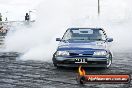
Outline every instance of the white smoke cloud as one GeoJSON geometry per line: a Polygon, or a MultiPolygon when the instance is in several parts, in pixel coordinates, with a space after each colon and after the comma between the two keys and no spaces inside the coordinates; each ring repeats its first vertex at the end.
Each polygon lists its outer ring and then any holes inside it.
{"type": "Polygon", "coordinates": [[[117,0],[113,2],[110,0],[105,1],[101,0],[101,12],[100,17],[98,17],[97,12],[97,0],[44,0],[37,8],[36,6],[37,12],[37,20],[35,24],[31,27],[30,28],[22,27],[17,27],[17,30],[6,37],[6,46],[8,51],[15,51],[23,53],[23,55],[20,59],[27,60],[43,60],[47,61],[51,60],[52,56],[53,52],[54,53],[58,43],[55,42],[55,38],[58,37],[62,36],[66,29],[70,27],[101,27],[105,29],[114,39],[113,50],[127,49],[131,47],[132,41],[130,40],[131,34],[131,14],[128,12],[131,12],[129,1],[130,3],[130,0],[117,0]]]}

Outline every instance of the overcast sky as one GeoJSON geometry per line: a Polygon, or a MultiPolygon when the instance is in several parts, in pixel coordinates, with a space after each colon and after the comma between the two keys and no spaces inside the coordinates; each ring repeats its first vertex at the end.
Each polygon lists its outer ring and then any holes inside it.
{"type": "Polygon", "coordinates": [[[38,4],[41,0],[0,0],[0,4],[9,5],[23,6],[33,6],[38,4]]]}
{"type": "MultiPolygon", "coordinates": [[[[8,20],[24,20],[24,17],[25,13],[31,10],[34,10],[34,12],[32,14],[36,13],[35,12],[35,10],[36,6],[40,4],[38,3],[41,3],[41,1],[49,1],[47,0],[0,0],[0,13],[2,13],[3,17],[4,20],[6,16],[7,18],[8,16],[8,20]]],[[[112,18],[114,14],[110,14],[109,11],[111,11],[111,13],[115,13],[116,15],[121,15],[123,18],[125,13],[126,14],[128,10],[129,13],[131,10],[131,5],[132,1],[130,0],[116,0],[114,3],[113,0],[100,0],[101,6],[101,13],[107,12],[104,14],[107,15],[112,15],[112,18]],[[107,9],[108,11],[105,10],[107,9]]],[[[90,5],[87,5],[89,8],[92,4],[96,9],[96,5],[95,7],[91,2],[97,3],[97,0],[94,0],[90,1],[90,5]]],[[[86,4],[89,4],[89,0],[87,1],[88,3],[86,4]]],[[[41,5],[42,7],[44,3],[42,3],[41,5]]],[[[74,4],[76,4],[78,0],[76,0],[76,3],[74,4]]],[[[73,0],[71,0],[72,3],[73,0]]],[[[130,13],[128,14],[132,15],[130,13]]],[[[90,12],[89,10],[88,12],[90,12]]],[[[93,12],[95,12],[94,10],[93,12]]],[[[120,16],[116,16],[118,17],[120,16]]]]}
{"type": "Polygon", "coordinates": [[[7,16],[8,18],[8,20],[24,20],[24,17],[25,13],[31,10],[33,10],[34,12],[33,14],[32,12],[33,16],[35,12],[34,9],[35,11],[35,7],[42,1],[40,0],[0,0],[0,13],[2,13],[3,17],[3,21],[7,16]]]}

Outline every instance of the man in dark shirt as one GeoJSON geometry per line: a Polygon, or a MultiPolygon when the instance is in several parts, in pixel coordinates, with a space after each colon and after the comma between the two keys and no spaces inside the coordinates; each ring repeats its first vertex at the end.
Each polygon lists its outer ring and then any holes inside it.
{"type": "Polygon", "coordinates": [[[28,13],[26,13],[25,20],[25,21],[29,21],[30,19],[30,17],[28,13]]]}

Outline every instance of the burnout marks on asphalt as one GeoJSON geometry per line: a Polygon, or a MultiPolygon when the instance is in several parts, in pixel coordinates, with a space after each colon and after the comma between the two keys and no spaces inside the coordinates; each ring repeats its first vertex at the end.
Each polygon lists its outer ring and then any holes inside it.
{"type": "MultiPolygon", "coordinates": [[[[16,60],[17,55],[15,53],[13,54],[15,55],[7,53],[9,54],[5,54],[4,53],[4,57],[0,57],[0,87],[7,88],[7,87],[20,88],[26,87],[30,88],[53,88],[51,87],[60,88],[64,87],[71,88],[78,88],[83,87],[81,88],[95,87],[100,88],[104,87],[111,88],[122,88],[130,86],[127,84],[103,84],[97,85],[99,84],[87,84],[83,86],[78,85],[76,81],[77,69],[79,68],[64,68],[56,69],[51,62],[33,61],[24,61],[16,60]],[[7,55],[7,57],[5,56],[7,55]]],[[[132,64],[130,64],[132,61],[131,59],[132,55],[129,53],[115,53],[114,55],[112,67],[108,69],[89,68],[85,68],[87,74],[96,74],[120,73],[128,73],[132,74],[132,64]],[[126,59],[124,60],[122,62],[122,59],[126,59]]],[[[3,54],[0,54],[2,56],[3,54]]]]}

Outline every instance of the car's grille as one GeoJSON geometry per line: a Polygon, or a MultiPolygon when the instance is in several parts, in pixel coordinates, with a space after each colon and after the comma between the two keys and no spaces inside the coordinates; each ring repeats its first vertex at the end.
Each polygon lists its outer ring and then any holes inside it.
{"type": "Polygon", "coordinates": [[[74,53],[70,53],[70,56],[78,56],[80,54],[74,53]]]}
{"type": "Polygon", "coordinates": [[[87,56],[92,55],[94,54],[82,54],[85,56],[89,55],[87,56]]]}
{"type": "Polygon", "coordinates": [[[70,53],[70,56],[92,56],[94,54],[80,54],[74,53],[70,53]]]}

